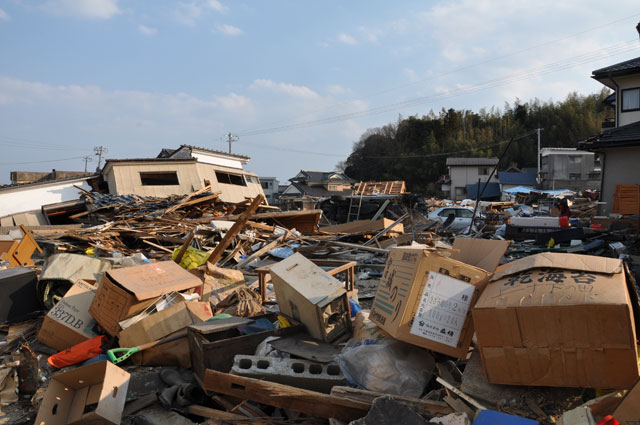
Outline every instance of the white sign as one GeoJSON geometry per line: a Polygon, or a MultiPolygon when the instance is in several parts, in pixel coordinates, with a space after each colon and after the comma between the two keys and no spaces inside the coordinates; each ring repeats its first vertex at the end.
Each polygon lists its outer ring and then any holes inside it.
{"type": "Polygon", "coordinates": [[[461,332],[468,312],[475,288],[474,286],[442,274],[430,272],[427,279],[410,332],[412,334],[450,346],[457,347],[461,332]]]}

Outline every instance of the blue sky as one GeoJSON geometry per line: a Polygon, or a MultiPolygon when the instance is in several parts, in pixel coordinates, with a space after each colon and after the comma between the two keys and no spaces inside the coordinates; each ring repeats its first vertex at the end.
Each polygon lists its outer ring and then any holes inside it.
{"type": "Polygon", "coordinates": [[[0,0],[0,183],[8,183],[10,170],[83,170],[83,156],[93,157],[90,168],[97,167],[94,146],[106,146],[109,158],[153,157],[163,148],[189,144],[225,151],[224,134],[230,132],[240,137],[232,151],[252,157],[247,168],[263,176],[276,176],[283,182],[301,169],[330,170],[350,153],[352,145],[366,129],[395,122],[399,116],[422,115],[445,108],[478,110],[534,99],[561,101],[572,91],[586,94],[598,91],[602,86],[588,77],[593,69],[640,56],[640,41],[634,27],[640,19],[640,7],[628,0],[511,1],[507,0],[402,1],[242,1],[208,0],[163,1],[121,0],[0,0]]]}

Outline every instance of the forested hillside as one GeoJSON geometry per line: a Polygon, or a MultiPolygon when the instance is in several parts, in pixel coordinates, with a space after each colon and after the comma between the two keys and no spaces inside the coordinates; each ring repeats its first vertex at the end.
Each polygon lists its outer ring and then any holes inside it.
{"type": "Polygon", "coordinates": [[[542,102],[537,99],[526,103],[505,104],[504,109],[494,108],[474,112],[467,110],[443,110],[438,114],[432,112],[421,117],[413,116],[379,128],[367,130],[353,146],[353,151],[346,161],[338,165],[349,176],[357,180],[405,180],[409,191],[427,194],[433,191],[435,182],[448,171],[445,165],[446,157],[497,157],[505,148],[510,137],[514,139],[501,165],[502,170],[511,165],[522,167],[536,167],[537,137],[534,130],[539,127],[544,129],[542,133],[542,147],[576,147],[578,142],[601,131],[601,122],[607,117],[613,117],[613,109],[602,104],[610,93],[606,88],[599,93],[585,96],[574,93],[561,102],[542,102]]]}

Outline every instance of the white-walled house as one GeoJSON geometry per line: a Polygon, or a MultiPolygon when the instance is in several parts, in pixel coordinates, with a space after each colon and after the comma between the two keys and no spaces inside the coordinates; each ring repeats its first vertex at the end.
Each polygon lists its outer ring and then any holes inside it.
{"type": "Polygon", "coordinates": [[[498,158],[447,158],[446,163],[449,170],[450,188],[449,196],[451,200],[458,201],[467,198],[467,185],[473,184],[477,184],[479,179],[481,183],[490,181],[492,183],[499,183],[497,172],[489,180],[489,176],[492,170],[498,163],[498,158]]]}

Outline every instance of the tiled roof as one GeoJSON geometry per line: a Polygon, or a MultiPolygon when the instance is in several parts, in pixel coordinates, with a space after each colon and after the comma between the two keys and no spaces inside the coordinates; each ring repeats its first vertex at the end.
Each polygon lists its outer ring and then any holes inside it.
{"type": "Polygon", "coordinates": [[[634,123],[606,130],[597,135],[587,139],[579,143],[579,149],[594,150],[612,148],[636,146],[640,145],[640,121],[634,123]]]}
{"type": "Polygon", "coordinates": [[[608,77],[610,73],[612,77],[613,76],[617,76],[640,72],[640,57],[632,59],[626,61],[595,70],[592,73],[592,77],[596,79],[608,77]]]}
{"type": "Polygon", "coordinates": [[[537,182],[535,173],[504,172],[500,171],[498,174],[499,184],[513,185],[536,186],[537,182]]]}
{"type": "Polygon", "coordinates": [[[462,158],[450,157],[452,158],[447,158],[446,163],[447,166],[465,166],[486,165],[495,165],[499,162],[497,158],[462,158]]]}

